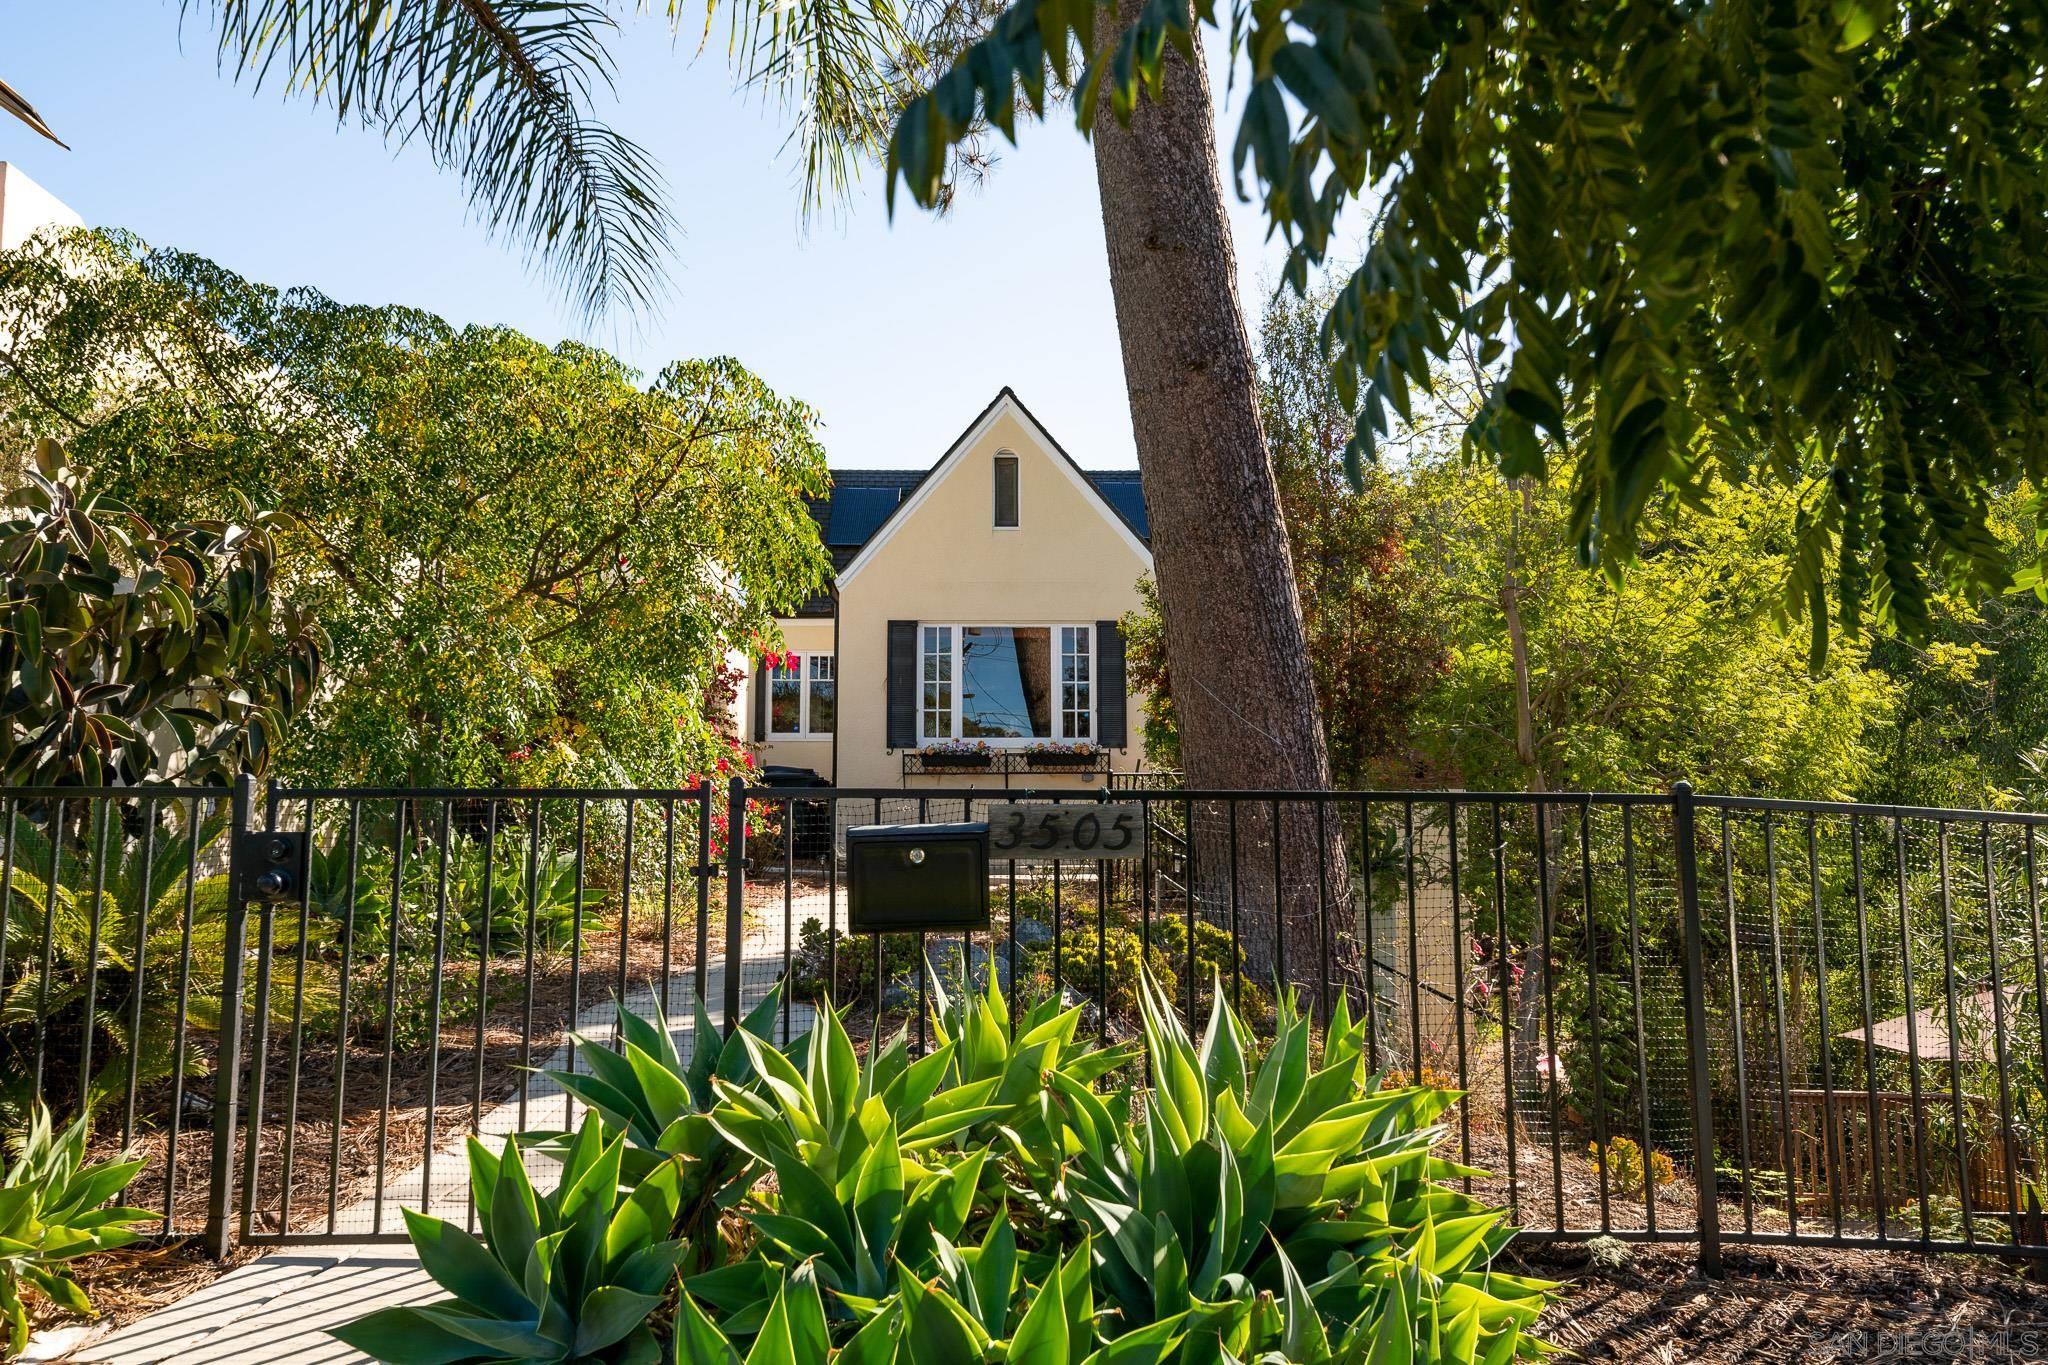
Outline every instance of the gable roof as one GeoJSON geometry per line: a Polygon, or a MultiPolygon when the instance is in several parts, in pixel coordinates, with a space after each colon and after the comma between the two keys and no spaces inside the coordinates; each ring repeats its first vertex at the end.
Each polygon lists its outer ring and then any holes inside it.
{"type": "Polygon", "coordinates": [[[925,469],[853,469],[832,471],[833,486],[827,496],[810,501],[810,511],[833,558],[835,572],[845,570],[937,473],[971,444],[971,439],[1007,403],[1089,489],[1122,527],[1142,545],[1149,543],[1149,522],[1138,470],[1082,470],[1006,385],[934,465],[925,469]]]}

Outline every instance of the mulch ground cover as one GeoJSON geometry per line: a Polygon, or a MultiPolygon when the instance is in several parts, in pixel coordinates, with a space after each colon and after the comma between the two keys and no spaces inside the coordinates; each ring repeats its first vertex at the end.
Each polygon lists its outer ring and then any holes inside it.
{"type": "Polygon", "coordinates": [[[1538,1329],[1547,1339],[1591,1361],[1718,1362],[2048,1361],[2048,1286],[2028,1282],[2015,1268],[1984,1258],[1850,1250],[1726,1248],[1722,1278],[1700,1277],[1692,1248],[1679,1246],[1630,1247],[1624,1264],[1601,1266],[1586,1245],[1558,1243],[1511,1248],[1503,1268],[1567,1282],[1569,1296],[1549,1312],[1538,1329]]]}

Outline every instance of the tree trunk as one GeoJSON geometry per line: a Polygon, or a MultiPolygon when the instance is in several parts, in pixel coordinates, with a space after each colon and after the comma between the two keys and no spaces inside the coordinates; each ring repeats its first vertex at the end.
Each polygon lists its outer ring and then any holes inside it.
{"type": "MultiPolygon", "coordinates": [[[[1213,106],[1198,39],[1194,63],[1167,52],[1164,100],[1142,99],[1129,128],[1105,114],[1095,125],[1094,143],[1111,281],[1145,496],[1187,786],[1199,789],[1327,789],[1329,770],[1291,554],[1261,417],[1253,352],[1237,297],[1237,275],[1216,154],[1213,106]]],[[[1282,808],[1277,832],[1271,806],[1257,802],[1238,809],[1235,842],[1223,807],[1198,810],[1193,842],[1202,913],[1243,931],[1243,978],[1264,985],[1281,966],[1293,982],[1312,988],[1332,968],[1321,947],[1326,913],[1337,963],[1357,961],[1343,907],[1352,903],[1339,819],[1324,823],[1336,836],[1319,842],[1313,807],[1293,802],[1282,808]],[[1280,906],[1285,932],[1261,931],[1280,906]],[[1273,844],[1281,853],[1277,893],[1273,844]]],[[[1104,25],[1106,42],[1137,17],[1141,0],[1120,0],[1120,25],[1104,25]]]]}

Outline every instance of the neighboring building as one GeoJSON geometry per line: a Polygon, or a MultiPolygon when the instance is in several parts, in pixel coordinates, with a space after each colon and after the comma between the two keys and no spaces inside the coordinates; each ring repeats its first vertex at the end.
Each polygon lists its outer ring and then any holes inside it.
{"type": "Polygon", "coordinates": [[[1139,605],[1137,583],[1152,567],[1146,513],[1137,471],[1082,471],[1007,386],[929,470],[837,470],[832,493],[811,508],[836,569],[834,586],[779,625],[793,661],[771,668],[757,662],[744,701],[763,764],[808,769],[845,787],[1030,786],[1104,785],[1108,773],[1139,768],[1141,715],[1128,690],[1118,618],[1139,605]],[[945,743],[987,748],[986,767],[949,767],[928,751],[945,743]],[[1095,749],[1094,758],[1045,761],[1032,761],[1033,748],[1095,749]]]}
{"type": "Polygon", "coordinates": [[[79,215],[33,180],[15,164],[0,161],[0,250],[14,250],[40,229],[48,226],[81,227],[83,222],[79,215]]]}

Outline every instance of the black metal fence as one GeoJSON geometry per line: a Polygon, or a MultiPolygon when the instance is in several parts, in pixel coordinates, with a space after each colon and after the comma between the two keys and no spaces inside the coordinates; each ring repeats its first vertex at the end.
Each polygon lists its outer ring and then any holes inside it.
{"type": "Polygon", "coordinates": [[[38,1095],[64,1113],[91,1105],[103,1146],[136,1146],[150,1161],[130,1200],[164,1212],[166,1233],[254,1243],[399,1239],[401,1207],[467,1217],[462,1139],[568,1128],[575,1103],[546,1072],[577,1066],[568,1035],[615,1040],[617,1006],[667,1019],[686,1055],[698,1027],[725,1027],[782,982],[777,1030],[791,1039],[827,1000],[865,1026],[923,1034],[937,993],[1001,982],[1016,1007],[1057,993],[1102,1037],[1136,1037],[1138,969],[1150,969],[1197,1027],[1221,991],[1256,1030],[1270,1026],[1282,990],[1320,1022],[1341,1009],[1364,1020],[1374,1072],[1459,1089],[1449,1142],[1473,1189],[1508,1207],[1526,1236],[1697,1240],[1710,1264],[1725,1241],[2048,1254],[2031,1207],[2048,1155],[2048,1054],[2035,815],[1653,794],[1199,792],[1154,786],[1083,791],[768,789],[710,785],[669,791],[320,789],[13,792],[1,797],[0,1041],[10,1122],[38,1095]],[[1025,847],[993,864],[988,931],[870,939],[846,936],[846,831],[860,825],[988,817],[994,803],[1114,804],[1140,833],[1122,857],[1038,862],[1025,847]],[[240,830],[305,833],[310,875],[284,904],[240,899],[229,853],[240,830]]]}

